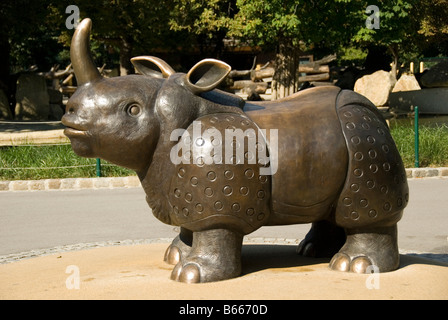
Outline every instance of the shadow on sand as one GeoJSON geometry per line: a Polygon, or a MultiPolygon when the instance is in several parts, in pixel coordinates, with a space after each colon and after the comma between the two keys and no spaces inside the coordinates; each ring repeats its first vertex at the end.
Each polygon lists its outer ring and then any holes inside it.
{"type": "MultiPolygon", "coordinates": [[[[248,244],[243,246],[242,253],[242,261],[243,275],[249,274],[268,269],[276,269],[293,268],[292,271],[299,272],[313,271],[312,266],[323,263],[328,264],[332,258],[314,258],[301,256],[296,253],[297,245],[284,245],[262,244],[248,244]]],[[[400,254],[400,269],[415,264],[442,266],[448,267],[448,263],[443,261],[448,257],[444,254],[412,254],[400,254]]]]}

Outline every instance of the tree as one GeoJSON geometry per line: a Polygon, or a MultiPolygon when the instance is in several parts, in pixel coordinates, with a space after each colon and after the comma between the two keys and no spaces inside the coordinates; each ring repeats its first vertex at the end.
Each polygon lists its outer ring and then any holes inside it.
{"type": "Polygon", "coordinates": [[[229,20],[229,36],[243,38],[263,47],[276,50],[275,67],[275,73],[273,79],[273,91],[277,93],[275,98],[280,98],[297,91],[299,84],[299,76],[298,72],[299,58],[304,52],[318,47],[321,52],[330,52],[349,41],[351,34],[350,21],[346,19],[350,1],[339,0],[333,1],[276,0],[238,0],[236,3],[238,11],[233,20],[229,20]]]}
{"type": "Polygon", "coordinates": [[[25,69],[34,64],[47,69],[56,63],[69,62],[68,50],[73,31],[66,28],[65,21],[68,16],[65,10],[69,4],[79,6],[81,18],[89,17],[93,20],[92,47],[98,65],[114,63],[120,64],[122,74],[134,72],[129,60],[133,55],[150,54],[155,50],[186,55],[199,48],[202,54],[219,58],[223,48],[223,41],[225,37],[241,40],[253,45],[276,52],[276,73],[273,78],[286,95],[295,91],[299,85],[297,70],[300,55],[307,50],[319,57],[329,53],[342,52],[347,56],[360,56],[370,46],[385,46],[392,53],[395,67],[404,54],[427,52],[432,55],[448,54],[448,0],[374,0],[367,2],[379,8],[380,20],[379,29],[368,28],[365,23],[369,15],[366,11],[367,3],[358,0],[186,0],[159,1],[152,0],[2,0],[0,4],[0,59],[0,81],[5,82],[10,72],[20,68],[25,69]]]}
{"type": "Polygon", "coordinates": [[[170,29],[176,32],[183,32],[185,37],[189,39],[189,43],[193,46],[199,47],[200,55],[207,55],[216,58],[220,58],[223,48],[223,40],[226,36],[228,32],[228,21],[233,19],[236,9],[235,4],[235,0],[210,0],[206,1],[198,0],[172,0],[173,7],[170,13],[170,19],[169,23],[170,29]]]}
{"type": "Polygon", "coordinates": [[[448,0],[422,0],[413,12],[413,17],[415,17],[415,24],[418,31],[419,39],[418,43],[420,50],[434,56],[439,54],[448,56],[448,0]]]}
{"type": "MultiPolygon", "coordinates": [[[[81,0],[68,0],[64,1],[54,1],[54,5],[58,12],[66,17],[65,8],[69,5],[77,5],[80,11],[81,18],[90,17],[93,22],[93,26],[92,35],[94,39],[104,44],[109,52],[117,52],[119,56],[120,74],[123,75],[133,73],[133,69],[130,59],[134,56],[158,47],[164,47],[173,42],[173,36],[167,36],[168,13],[171,9],[171,4],[169,1],[143,0],[103,0],[99,1],[81,0]]],[[[61,36],[67,46],[72,36],[73,30],[66,30],[61,36]]]]}
{"type": "Polygon", "coordinates": [[[387,47],[393,57],[391,74],[396,78],[399,58],[402,51],[411,47],[416,39],[416,31],[413,25],[413,13],[419,1],[417,0],[393,0],[389,1],[381,0],[379,1],[372,1],[368,3],[376,6],[379,10],[379,23],[378,28],[373,28],[367,25],[359,28],[352,40],[356,45],[365,47],[373,44],[376,46],[383,46],[387,47]]]}
{"type": "Polygon", "coordinates": [[[32,68],[41,71],[47,71],[55,64],[60,62],[55,58],[63,48],[58,39],[59,29],[52,24],[46,19],[48,12],[48,1],[16,0],[4,0],[0,2],[0,89],[5,93],[8,98],[12,114],[14,114],[16,84],[17,78],[17,73],[30,70],[32,68]]]}

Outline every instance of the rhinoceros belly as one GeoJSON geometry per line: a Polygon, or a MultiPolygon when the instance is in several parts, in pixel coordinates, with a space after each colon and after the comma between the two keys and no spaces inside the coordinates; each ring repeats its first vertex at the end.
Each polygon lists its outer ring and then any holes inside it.
{"type": "Polygon", "coordinates": [[[282,100],[254,105],[248,105],[245,110],[247,115],[262,129],[271,130],[278,130],[278,142],[276,151],[274,143],[270,140],[270,154],[277,152],[277,169],[272,178],[272,211],[269,223],[273,225],[282,224],[305,223],[321,220],[330,213],[332,207],[345,181],[348,163],[348,156],[344,137],[342,133],[335,107],[336,98],[340,90],[335,87],[318,87],[304,91],[282,100]]]}

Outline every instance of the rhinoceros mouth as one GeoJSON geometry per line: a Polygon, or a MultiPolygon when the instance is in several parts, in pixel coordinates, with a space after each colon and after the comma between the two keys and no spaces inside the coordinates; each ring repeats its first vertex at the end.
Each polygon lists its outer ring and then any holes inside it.
{"type": "Polygon", "coordinates": [[[62,124],[66,127],[64,130],[64,134],[69,137],[74,136],[86,135],[87,133],[87,129],[83,127],[82,126],[67,120],[64,116],[62,119],[62,124]]]}
{"type": "Polygon", "coordinates": [[[71,127],[67,127],[64,129],[64,133],[67,137],[82,136],[83,136],[87,134],[87,131],[85,130],[78,129],[71,127]]]}
{"type": "Polygon", "coordinates": [[[67,127],[64,130],[64,134],[68,137],[82,136],[86,135],[88,131],[84,128],[80,126],[70,123],[69,123],[63,119],[62,123],[67,127]]]}

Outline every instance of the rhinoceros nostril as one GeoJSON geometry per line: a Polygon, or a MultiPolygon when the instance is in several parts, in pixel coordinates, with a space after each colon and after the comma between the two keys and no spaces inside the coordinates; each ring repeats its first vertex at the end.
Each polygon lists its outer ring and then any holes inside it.
{"type": "Polygon", "coordinates": [[[67,113],[71,114],[75,113],[75,109],[73,107],[69,107],[71,108],[68,108],[67,113]]]}

